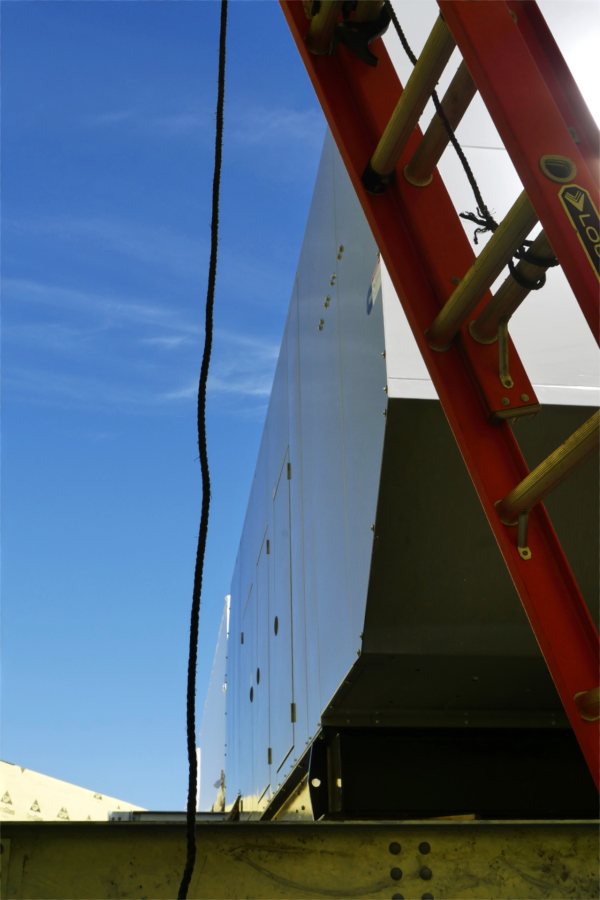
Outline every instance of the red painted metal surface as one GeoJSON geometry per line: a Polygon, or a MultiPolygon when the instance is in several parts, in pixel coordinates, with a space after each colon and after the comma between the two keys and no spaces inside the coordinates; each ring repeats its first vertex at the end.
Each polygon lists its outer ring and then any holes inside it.
{"type": "MultiPolygon", "coordinates": [[[[304,43],[308,25],[301,2],[281,0],[281,5],[377,243],[385,261],[488,520],[529,619],[565,709],[594,778],[598,780],[599,747],[597,723],[583,722],[574,702],[574,695],[598,685],[598,634],[543,506],[531,512],[528,541],[533,558],[523,561],[517,550],[516,529],[501,525],[494,504],[525,476],[528,470],[508,423],[490,424],[490,408],[483,396],[496,389],[497,369],[492,372],[490,347],[477,350],[465,327],[448,352],[436,353],[428,345],[424,334],[439,310],[472,263],[474,255],[437,171],[430,186],[421,189],[408,184],[402,173],[421,137],[417,129],[396,168],[395,181],[384,194],[375,197],[365,192],[360,178],[402,90],[381,39],[370,45],[380,62],[376,68],[367,67],[340,46],[334,56],[311,56],[304,43]]],[[[506,3],[493,1],[485,3],[444,3],[443,7],[503,7],[506,13],[506,3]]],[[[511,373],[528,384],[515,350],[511,347],[511,373]]],[[[546,206],[555,201],[549,190],[544,195],[546,206]]],[[[575,264],[576,271],[589,266],[586,259],[575,264]]],[[[575,279],[587,285],[587,272],[575,279]]],[[[530,385],[525,392],[533,396],[530,385]]]]}

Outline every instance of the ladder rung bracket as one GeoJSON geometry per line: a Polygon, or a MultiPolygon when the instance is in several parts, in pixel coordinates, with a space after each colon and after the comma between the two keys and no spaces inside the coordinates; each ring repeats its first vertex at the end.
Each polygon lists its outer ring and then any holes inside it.
{"type": "MultiPolygon", "coordinates": [[[[469,324],[465,322],[460,331],[461,338],[460,347],[480,391],[484,406],[490,419],[495,421],[515,418],[538,413],[541,408],[536,394],[510,337],[508,339],[508,348],[510,384],[503,384],[500,378],[498,344],[482,344],[474,340],[469,330],[469,324]]],[[[487,295],[478,309],[483,307],[487,301],[487,295]]]]}
{"type": "Polygon", "coordinates": [[[540,163],[545,155],[572,161],[576,171],[566,182],[582,189],[596,206],[598,191],[598,134],[576,85],[535,3],[500,0],[471,3],[438,0],[439,6],[541,222],[596,340],[600,342],[600,309],[598,301],[599,282],[593,250],[589,253],[582,237],[585,224],[569,218],[560,195],[565,183],[553,180],[543,172],[540,163]]]}
{"type": "MultiPolygon", "coordinates": [[[[474,260],[473,252],[437,170],[429,187],[419,188],[410,185],[402,176],[403,166],[412,158],[421,137],[416,129],[396,167],[396,177],[384,195],[372,196],[362,187],[361,175],[396,105],[401,87],[381,39],[370,44],[379,61],[377,68],[366,67],[340,47],[332,57],[310,56],[305,44],[307,25],[301,5],[293,0],[281,0],[281,5],[350,176],[406,314],[489,523],[529,619],[568,716],[594,778],[598,779],[598,729],[593,723],[583,721],[573,697],[597,684],[598,660],[598,634],[545,511],[541,505],[531,512],[528,537],[533,556],[525,562],[519,555],[515,532],[501,523],[494,504],[526,476],[528,471],[508,422],[488,426],[489,415],[481,401],[480,369],[476,377],[464,350],[467,344],[465,335],[443,354],[430,349],[424,333],[474,260]]],[[[511,350],[511,367],[519,357],[511,350]]]]}

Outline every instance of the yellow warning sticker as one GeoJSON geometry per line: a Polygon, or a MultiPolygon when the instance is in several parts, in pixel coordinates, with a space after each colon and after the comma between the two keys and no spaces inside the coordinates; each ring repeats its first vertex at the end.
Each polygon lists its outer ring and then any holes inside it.
{"type": "Polygon", "coordinates": [[[575,184],[570,184],[560,188],[559,197],[564,209],[576,232],[586,254],[599,279],[600,279],[600,219],[599,214],[587,190],[575,184]]]}

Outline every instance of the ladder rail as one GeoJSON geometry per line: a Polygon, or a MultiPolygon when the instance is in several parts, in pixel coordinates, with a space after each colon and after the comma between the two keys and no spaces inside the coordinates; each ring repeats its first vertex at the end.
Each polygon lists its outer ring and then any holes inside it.
{"type": "MultiPolygon", "coordinates": [[[[361,177],[396,104],[402,88],[381,39],[370,45],[380,62],[368,71],[341,46],[332,57],[312,57],[305,45],[307,24],[301,4],[288,0],[279,0],[356,191],[392,279],[495,538],[517,590],[568,717],[595,780],[599,780],[597,724],[582,718],[575,697],[596,687],[598,679],[598,634],[543,505],[531,510],[528,537],[532,555],[526,562],[518,553],[516,530],[501,523],[495,504],[529,473],[508,422],[489,425],[489,410],[482,401],[486,378],[499,384],[496,348],[476,343],[469,335],[467,322],[462,326],[459,338],[446,353],[435,352],[427,343],[426,332],[459,279],[474,261],[473,252],[437,170],[427,189],[411,186],[401,175],[404,164],[412,158],[422,135],[416,128],[397,166],[395,181],[384,194],[375,197],[365,191],[361,177]],[[489,357],[476,355],[489,350],[489,357]]],[[[514,370],[518,357],[511,346],[511,366],[514,370]]],[[[489,294],[482,299],[479,310],[489,302],[489,294]]]]}

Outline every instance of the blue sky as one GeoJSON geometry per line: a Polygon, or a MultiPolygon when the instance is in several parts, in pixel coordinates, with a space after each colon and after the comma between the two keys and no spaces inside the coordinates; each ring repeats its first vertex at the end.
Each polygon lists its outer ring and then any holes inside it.
{"type": "MultiPolygon", "coordinates": [[[[188,625],[200,499],[195,427],[195,394],[202,344],[208,252],[219,7],[216,2],[59,2],[2,2],[2,72],[3,514],[2,567],[3,721],[1,758],[153,809],[184,808],[186,794],[185,683],[188,625]]],[[[224,594],[228,589],[324,131],[323,119],[277,3],[236,1],[230,4],[220,257],[208,424],[214,486],[201,624],[199,706],[207,683],[224,594]]]]}

